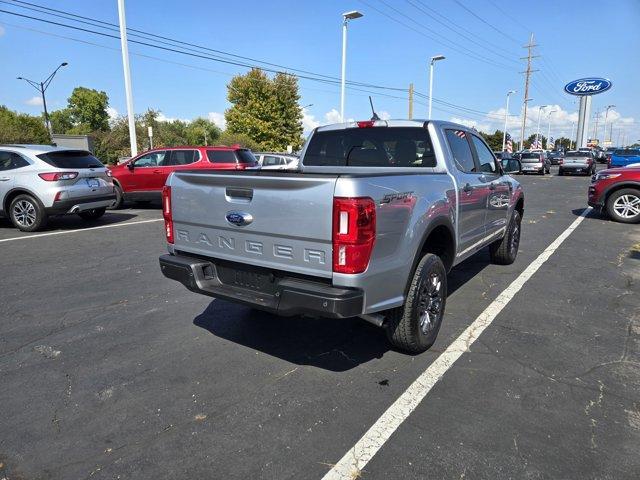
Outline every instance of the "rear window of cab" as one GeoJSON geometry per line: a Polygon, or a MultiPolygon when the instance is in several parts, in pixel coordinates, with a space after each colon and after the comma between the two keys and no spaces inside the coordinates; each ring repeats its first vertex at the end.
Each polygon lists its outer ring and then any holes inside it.
{"type": "Polygon", "coordinates": [[[240,149],[238,150],[207,150],[207,157],[210,162],[216,164],[235,164],[236,162],[240,163],[253,165],[258,162],[251,151],[244,149],[240,149]]]}

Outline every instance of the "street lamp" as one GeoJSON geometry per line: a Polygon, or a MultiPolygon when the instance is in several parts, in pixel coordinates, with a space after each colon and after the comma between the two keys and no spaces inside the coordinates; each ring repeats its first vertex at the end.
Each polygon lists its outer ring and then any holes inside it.
{"type": "Polygon", "coordinates": [[[575,126],[575,122],[572,122],[572,125],[571,134],[569,138],[570,140],[569,150],[572,150],[573,143],[573,139],[572,139],[575,126]]]}
{"type": "Polygon", "coordinates": [[[536,140],[536,148],[540,148],[539,143],[540,123],[540,119],[541,111],[549,105],[541,105],[543,106],[539,106],[538,117],[537,125],[536,140]]]}
{"type": "Polygon", "coordinates": [[[45,92],[48,87],[59,69],[69,64],[66,62],[62,62],[43,82],[38,82],[22,77],[17,77],[18,80],[24,80],[40,92],[42,97],[44,110],[45,126],[49,132],[51,139],[53,134],[52,127],[50,122],[46,104],[45,92]]]}
{"type": "Polygon", "coordinates": [[[603,146],[606,140],[606,129],[608,113],[609,109],[613,108],[616,106],[614,105],[608,105],[606,108],[605,118],[604,125],[603,144],[603,146]]]}
{"type": "Polygon", "coordinates": [[[551,110],[548,114],[548,126],[547,145],[547,150],[549,150],[550,134],[550,124],[551,114],[555,112],[557,112],[557,110],[551,110]]]}
{"type": "Polygon", "coordinates": [[[506,137],[507,125],[509,113],[509,101],[510,95],[516,93],[516,91],[515,90],[511,90],[507,92],[506,99],[505,120],[505,125],[503,134],[502,151],[505,151],[506,141],[506,137]]]}
{"type": "Polygon", "coordinates": [[[433,82],[434,62],[445,59],[445,55],[438,55],[431,57],[430,62],[429,90],[429,99],[428,116],[428,120],[430,120],[432,115],[432,104],[433,100],[432,96],[433,90],[433,82]]]}
{"type": "Polygon", "coordinates": [[[342,58],[341,81],[341,91],[340,114],[341,122],[344,122],[345,88],[346,62],[347,34],[347,25],[349,20],[353,20],[359,18],[364,15],[356,10],[342,13],[343,19],[343,27],[342,50],[342,58]]]}

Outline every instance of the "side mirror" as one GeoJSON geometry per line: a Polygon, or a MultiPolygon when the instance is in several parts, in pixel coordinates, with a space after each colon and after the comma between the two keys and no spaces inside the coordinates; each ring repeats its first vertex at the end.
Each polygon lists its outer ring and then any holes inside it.
{"type": "Polygon", "coordinates": [[[134,165],[133,162],[129,162],[128,164],[127,162],[127,168],[131,171],[135,170],[134,169],[134,165]]]}

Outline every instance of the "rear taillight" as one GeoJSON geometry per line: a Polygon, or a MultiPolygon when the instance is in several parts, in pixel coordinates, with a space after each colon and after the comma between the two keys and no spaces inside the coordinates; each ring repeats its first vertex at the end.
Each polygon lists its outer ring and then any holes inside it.
{"type": "Polygon", "coordinates": [[[164,186],[162,190],[162,198],[163,216],[165,224],[165,233],[167,242],[173,244],[174,242],[174,233],[172,217],[171,200],[171,186],[164,186]]]}
{"type": "Polygon", "coordinates": [[[376,221],[375,204],[373,200],[367,197],[349,198],[339,198],[334,198],[333,207],[333,271],[337,273],[355,274],[364,272],[367,268],[374,245],[376,232],[376,221]]]}
{"type": "Polygon", "coordinates": [[[563,165],[563,159],[558,159],[558,163],[559,165],[563,165]]]}
{"type": "Polygon", "coordinates": [[[67,180],[74,179],[78,176],[78,172],[50,172],[46,173],[42,173],[38,174],[40,178],[46,181],[52,181],[67,180]]]}

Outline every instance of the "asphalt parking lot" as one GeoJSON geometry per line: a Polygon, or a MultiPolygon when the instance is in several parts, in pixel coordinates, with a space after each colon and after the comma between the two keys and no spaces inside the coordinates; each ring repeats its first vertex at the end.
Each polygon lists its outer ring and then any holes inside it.
{"type": "MultiPolygon", "coordinates": [[[[63,479],[254,478],[277,479],[322,478],[412,383],[531,263],[585,211],[588,177],[518,176],[526,191],[521,248],[515,265],[492,266],[486,251],[457,266],[451,273],[446,315],[437,343],[425,354],[410,356],[389,350],[383,332],[359,319],[341,320],[280,318],[192,293],[161,275],[156,258],[165,251],[160,209],[132,208],[111,212],[89,226],[75,217],[53,221],[46,232],[22,235],[3,220],[0,225],[0,479],[63,479]]],[[[614,223],[592,210],[528,281],[360,471],[352,478],[576,478],[611,479],[638,478],[640,459],[640,227],[614,223]]]]}

